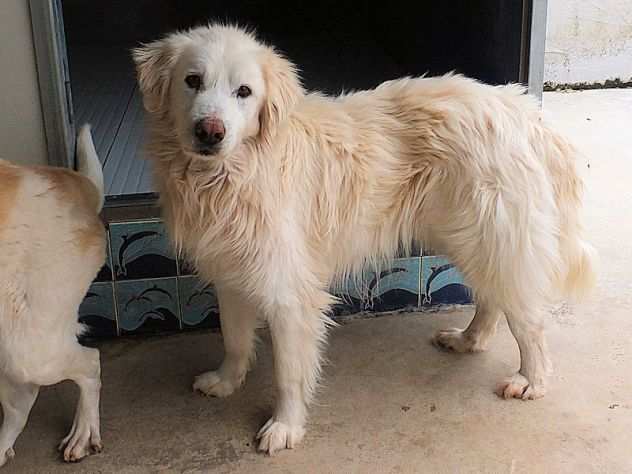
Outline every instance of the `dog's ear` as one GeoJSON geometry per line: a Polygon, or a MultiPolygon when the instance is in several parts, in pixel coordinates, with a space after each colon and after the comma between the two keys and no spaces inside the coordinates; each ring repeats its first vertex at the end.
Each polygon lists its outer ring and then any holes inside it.
{"type": "Polygon", "coordinates": [[[132,57],[136,65],[137,77],[140,90],[143,96],[143,102],[147,112],[157,112],[162,109],[169,87],[171,71],[187,41],[185,35],[177,34],[146,44],[132,50],[132,57]]]}
{"type": "Polygon", "coordinates": [[[266,96],[260,112],[260,134],[262,139],[268,141],[274,136],[277,125],[287,117],[304,93],[295,65],[272,49],[266,49],[262,54],[261,60],[263,73],[266,86],[266,96]]]}

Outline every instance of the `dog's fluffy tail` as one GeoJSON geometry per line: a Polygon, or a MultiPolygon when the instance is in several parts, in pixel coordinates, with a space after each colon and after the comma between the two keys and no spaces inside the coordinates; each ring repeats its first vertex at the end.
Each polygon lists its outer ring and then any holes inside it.
{"type": "Polygon", "coordinates": [[[578,239],[567,254],[567,274],[564,283],[564,293],[569,297],[573,299],[578,300],[588,295],[596,285],[596,269],[597,253],[590,244],[580,239],[578,239]]]}
{"type": "Polygon", "coordinates": [[[104,181],[102,167],[100,162],[92,139],[91,128],[90,124],[85,124],[80,129],[77,140],[77,171],[89,179],[94,184],[98,191],[99,196],[97,212],[100,212],[104,203],[104,181]]]}
{"type": "Polygon", "coordinates": [[[575,147],[558,136],[553,139],[552,161],[559,167],[557,175],[557,184],[561,197],[558,203],[563,218],[560,231],[562,232],[560,243],[567,274],[563,275],[561,287],[565,295],[574,300],[579,300],[588,295],[596,285],[597,278],[596,271],[598,256],[596,251],[583,237],[582,217],[580,211],[582,203],[583,185],[576,169],[576,163],[581,154],[575,147]]]}

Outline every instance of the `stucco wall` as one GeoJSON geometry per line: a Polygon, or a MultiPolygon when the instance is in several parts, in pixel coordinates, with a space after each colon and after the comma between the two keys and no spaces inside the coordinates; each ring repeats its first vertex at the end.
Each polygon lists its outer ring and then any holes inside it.
{"type": "Polygon", "coordinates": [[[39,94],[35,57],[33,46],[28,0],[0,0],[0,158],[21,163],[47,163],[47,152],[39,94]]]}
{"type": "Polygon", "coordinates": [[[553,85],[565,84],[600,83],[610,80],[632,81],[632,0],[548,0],[547,36],[546,40],[544,82],[553,85]]]}

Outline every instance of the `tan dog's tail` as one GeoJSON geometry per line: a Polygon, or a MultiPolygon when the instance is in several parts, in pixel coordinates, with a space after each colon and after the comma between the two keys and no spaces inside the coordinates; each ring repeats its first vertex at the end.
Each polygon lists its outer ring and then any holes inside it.
{"type": "Polygon", "coordinates": [[[77,140],[77,171],[89,179],[95,186],[99,193],[99,201],[97,212],[100,212],[104,203],[104,181],[102,167],[100,162],[92,139],[91,128],[90,124],[85,124],[80,129],[77,140]]]}

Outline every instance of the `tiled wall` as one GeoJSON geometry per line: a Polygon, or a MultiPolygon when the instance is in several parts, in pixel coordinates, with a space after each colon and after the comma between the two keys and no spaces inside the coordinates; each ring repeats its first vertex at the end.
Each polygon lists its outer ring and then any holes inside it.
{"type": "MultiPolygon", "coordinates": [[[[139,221],[110,223],[108,234],[108,255],[106,264],[91,287],[80,309],[80,320],[88,326],[90,336],[105,337],[120,335],[158,333],[200,328],[219,328],[219,313],[217,299],[212,286],[206,286],[195,276],[189,266],[175,258],[162,222],[153,219],[139,221]]],[[[334,317],[364,311],[387,311],[402,308],[411,308],[431,305],[470,302],[470,295],[457,270],[443,257],[423,255],[417,251],[418,256],[396,259],[389,268],[382,269],[378,275],[368,270],[361,276],[332,288],[332,292],[341,298],[342,302],[334,308],[334,317]]]]}

